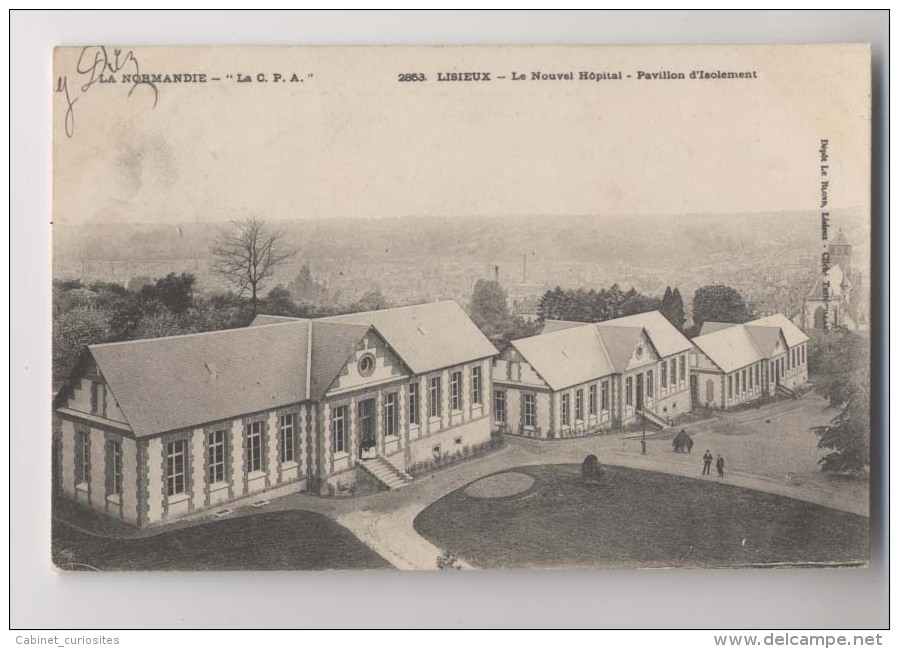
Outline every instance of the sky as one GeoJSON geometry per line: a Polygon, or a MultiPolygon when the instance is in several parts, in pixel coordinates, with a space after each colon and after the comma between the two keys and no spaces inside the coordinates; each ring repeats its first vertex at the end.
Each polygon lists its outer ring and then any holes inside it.
{"type": "Polygon", "coordinates": [[[783,47],[595,48],[130,48],[108,57],[120,82],[85,84],[94,75],[97,50],[57,49],[54,77],[65,82],[67,92],[54,92],[54,222],[66,224],[218,221],[254,215],[273,220],[340,217],[463,216],[649,214],[662,216],[698,213],[738,214],[819,209],[819,140],[829,139],[830,208],[867,208],[869,202],[870,116],[869,52],[860,46],[783,47]],[[579,80],[580,71],[631,75],[698,70],[756,71],[757,80],[579,80]],[[141,72],[205,74],[223,81],[133,87],[119,79],[137,67],[141,72]],[[490,72],[490,82],[437,82],[438,73],[490,72]],[[531,73],[572,73],[575,80],[531,81],[531,73]],[[402,73],[424,73],[426,82],[398,81],[402,73]],[[273,82],[273,74],[297,75],[303,82],[273,82]],[[254,78],[252,83],[236,83],[237,73],[254,78]],[[513,71],[527,80],[511,81],[513,71]]]}

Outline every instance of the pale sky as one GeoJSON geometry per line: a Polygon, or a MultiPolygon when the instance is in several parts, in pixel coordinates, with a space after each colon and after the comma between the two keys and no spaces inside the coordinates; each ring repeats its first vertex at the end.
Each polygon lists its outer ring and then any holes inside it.
{"type": "MultiPolygon", "coordinates": [[[[297,73],[304,83],[254,83],[159,84],[156,108],[149,87],[137,87],[129,99],[127,84],[95,84],[85,91],[80,87],[91,75],[75,72],[80,49],[57,50],[55,77],[65,76],[75,117],[73,137],[64,136],[66,104],[63,93],[54,94],[54,219],[56,223],[217,221],[253,213],[269,219],[406,216],[739,213],[819,209],[819,140],[829,139],[832,208],[865,207],[869,204],[870,78],[868,50],[860,46],[794,47],[773,48],[389,48],[311,49],[289,48],[133,49],[142,72],[228,74],[297,73]],[[756,70],[758,80],[637,81],[637,72],[698,70],[756,70]],[[493,82],[436,82],[438,72],[490,71],[493,82]],[[578,81],[580,71],[617,72],[635,77],[619,81],[578,81]],[[575,81],[531,81],[531,72],[573,72],[575,81]],[[428,82],[398,82],[399,73],[424,72],[428,82]],[[528,77],[528,81],[495,80],[514,71],[528,77]]],[[[134,70],[129,62],[115,76],[134,70]]]]}

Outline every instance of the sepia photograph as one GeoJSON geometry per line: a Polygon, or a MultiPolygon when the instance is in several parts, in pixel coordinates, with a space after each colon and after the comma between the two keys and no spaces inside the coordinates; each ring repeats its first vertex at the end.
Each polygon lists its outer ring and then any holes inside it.
{"type": "Polygon", "coordinates": [[[869,45],[606,47],[158,47],[89,45],[58,47],[53,55],[52,409],[52,563],[58,571],[248,571],[702,568],[863,568],[869,565],[871,346],[871,51],[869,45]]]}

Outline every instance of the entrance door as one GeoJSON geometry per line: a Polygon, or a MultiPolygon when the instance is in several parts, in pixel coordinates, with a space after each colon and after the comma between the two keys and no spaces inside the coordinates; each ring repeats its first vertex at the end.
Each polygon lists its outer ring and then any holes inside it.
{"type": "Polygon", "coordinates": [[[690,378],[691,404],[695,408],[699,407],[700,403],[699,394],[699,377],[695,374],[691,373],[690,378]]]}
{"type": "Polygon", "coordinates": [[[358,453],[360,459],[369,459],[377,456],[377,445],[375,425],[375,398],[360,400],[357,404],[357,418],[356,423],[359,442],[359,448],[358,453]]]}
{"type": "Polygon", "coordinates": [[[636,406],[637,410],[643,410],[644,406],[644,375],[645,374],[641,373],[636,376],[637,381],[636,384],[636,406]]]}

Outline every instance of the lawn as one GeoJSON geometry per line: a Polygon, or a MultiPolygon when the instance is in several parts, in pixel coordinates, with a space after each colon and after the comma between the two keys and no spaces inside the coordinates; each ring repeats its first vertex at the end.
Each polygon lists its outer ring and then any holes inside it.
{"type": "Polygon", "coordinates": [[[54,521],[52,546],[54,562],[86,564],[101,570],[307,570],[334,569],[388,569],[391,565],[363,544],[346,529],[321,514],[304,511],[280,511],[249,516],[238,517],[160,533],[154,536],[124,539],[98,537],[84,533],[63,522],[54,521]]]}
{"type": "Polygon", "coordinates": [[[535,477],[535,486],[516,496],[492,499],[472,497],[462,487],[430,505],[415,520],[415,530],[434,544],[481,568],[614,567],[714,567],[802,562],[864,562],[868,554],[868,519],[863,517],[809,503],[720,483],[715,478],[702,480],[619,467],[607,467],[601,486],[583,485],[578,465],[548,465],[514,469],[535,477]]]}

